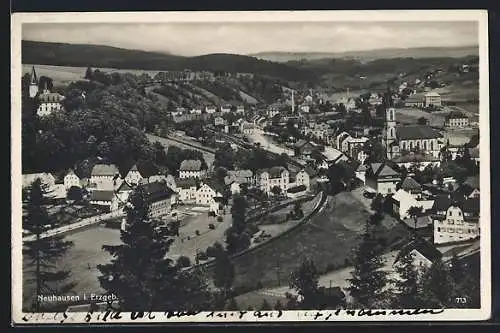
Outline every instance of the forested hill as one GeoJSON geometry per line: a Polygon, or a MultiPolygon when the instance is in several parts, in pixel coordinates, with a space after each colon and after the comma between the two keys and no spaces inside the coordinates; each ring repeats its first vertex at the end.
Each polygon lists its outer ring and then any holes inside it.
{"type": "Polygon", "coordinates": [[[22,63],[63,66],[100,67],[127,69],[160,70],[182,70],[187,69],[198,70],[252,73],[266,75],[290,81],[302,81],[311,80],[314,76],[313,72],[306,69],[299,68],[286,64],[276,63],[248,56],[229,54],[212,54],[194,57],[186,57],[154,52],[150,52],[95,45],[39,42],[35,41],[22,41],[22,63]]]}

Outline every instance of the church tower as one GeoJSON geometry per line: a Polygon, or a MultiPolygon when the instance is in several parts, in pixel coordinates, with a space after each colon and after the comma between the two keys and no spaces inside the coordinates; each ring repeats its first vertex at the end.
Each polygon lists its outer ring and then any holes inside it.
{"type": "Polygon", "coordinates": [[[30,98],[34,98],[38,93],[38,81],[36,73],[34,66],[33,65],[30,80],[29,90],[29,94],[30,98]]]}
{"type": "Polygon", "coordinates": [[[392,158],[392,147],[391,149],[392,144],[396,142],[396,130],[395,109],[393,108],[388,108],[386,111],[386,119],[385,138],[385,142],[384,144],[386,148],[387,152],[387,158],[392,158]]]}

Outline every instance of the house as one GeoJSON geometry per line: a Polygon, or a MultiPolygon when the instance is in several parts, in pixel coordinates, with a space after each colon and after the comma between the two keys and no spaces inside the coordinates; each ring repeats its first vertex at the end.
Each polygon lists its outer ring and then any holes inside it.
{"type": "Polygon", "coordinates": [[[81,185],[80,178],[76,175],[72,169],[71,168],[65,176],[63,181],[65,189],[67,190],[74,186],[77,187],[81,188],[82,187],[81,185]]]}
{"type": "Polygon", "coordinates": [[[165,177],[165,181],[167,185],[167,186],[175,191],[176,191],[177,185],[176,181],[174,176],[170,174],[169,174],[165,177]]]}
{"type": "Polygon", "coordinates": [[[222,194],[215,189],[215,185],[206,183],[201,183],[195,194],[195,200],[196,204],[201,205],[206,205],[210,206],[213,202],[215,197],[222,197],[222,194]]]}
{"type": "Polygon", "coordinates": [[[130,195],[133,191],[133,189],[125,180],[116,191],[116,195],[120,202],[122,203],[126,203],[128,200],[130,195]]]}
{"type": "Polygon", "coordinates": [[[414,95],[410,95],[404,102],[404,106],[407,107],[423,107],[425,103],[425,97],[421,94],[412,94],[414,95]]]}
{"type": "Polygon", "coordinates": [[[272,119],[273,118],[277,115],[280,114],[280,107],[277,105],[270,105],[267,110],[266,113],[268,117],[268,118],[272,119]]]}
{"type": "Polygon", "coordinates": [[[38,95],[39,107],[38,105],[37,112],[37,116],[45,116],[50,114],[55,111],[58,111],[63,109],[62,103],[65,97],[58,93],[51,92],[45,89],[42,93],[38,95]]]}
{"type": "Polygon", "coordinates": [[[395,266],[400,262],[403,257],[409,254],[413,257],[413,264],[415,268],[420,269],[429,268],[432,264],[441,260],[442,256],[441,252],[437,249],[429,242],[421,238],[418,238],[413,240],[401,249],[395,259],[394,264],[395,266]]]}
{"type": "Polygon", "coordinates": [[[214,125],[217,126],[222,126],[226,125],[226,120],[224,118],[220,117],[215,117],[214,121],[214,125]]]}
{"type": "Polygon", "coordinates": [[[429,92],[425,94],[425,107],[441,107],[442,104],[441,97],[437,92],[429,92]]]}
{"type": "Polygon", "coordinates": [[[305,159],[310,159],[312,154],[317,150],[316,146],[307,140],[301,139],[294,144],[294,154],[295,156],[299,156],[305,159]]]}
{"type": "Polygon", "coordinates": [[[54,186],[55,184],[55,177],[50,173],[34,173],[32,174],[23,174],[22,177],[22,187],[25,188],[30,187],[32,184],[36,179],[40,179],[42,184],[50,188],[54,186]]]}
{"type": "Polygon", "coordinates": [[[221,114],[222,113],[229,113],[231,110],[232,106],[230,104],[226,104],[220,107],[221,114]]]}
{"type": "Polygon", "coordinates": [[[171,211],[172,205],[176,203],[176,197],[173,190],[168,187],[166,183],[158,182],[150,183],[141,186],[146,194],[147,202],[149,208],[149,212],[150,216],[154,218],[168,214],[171,211]]]}
{"type": "Polygon", "coordinates": [[[190,110],[190,114],[201,115],[202,113],[202,109],[200,108],[194,108],[190,110]]]}
{"type": "Polygon", "coordinates": [[[244,105],[240,104],[239,103],[236,107],[236,113],[239,114],[243,114],[245,113],[245,109],[244,105]]]}
{"type": "Polygon", "coordinates": [[[469,125],[469,118],[464,114],[460,112],[453,111],[448,114],[445,118],[445,125],[446,127],[455,128],[459,128],[468,127],[469,125]]]}
{"type": "Polygon", "coordinates": [[[479,187],[472,186],[468,184],[464,183],[465,184],[460,185],[455,189],[451,195],[452,200],[458,201],[460,202],[467,199],[478,198],[480,197],[480,192],[479,187]]]}
{"type": "Polygon", "coordinates": [[[103,207],[110,212],[113,212],[119,209],[119,201],[115,194],[113,190],[102,190],[96,189],[91,192],[90,197],[90,204],[96,206],[103,207]]]}
{"type": "Polygon", "coordinates": [[[237,170],[235,171],[228,171],[227,175],[224,179],[225,184],[230,186],[230,190],[232,194],[240,193],[242,184],[246,184],[251,187],[255,182],[252,170],[237,170]]]}
{"type": "Polygon", "coordinates": [[[134,164],[130,170],[128,172],[125,177],[125,180],[128,184],[133,185],[137,185],[143,178],[143,177],[139,171],[136,164],[134,164]]]}
{"type": "Polygon", "coordinates": [[[297,186],[291,187],[288,189],[286,194],[288,198],[295,199],[299,197],[303,196],[307,194],[307,189],[305,185],[299,185],[297,186]]]}
{"type": "Polygon", "coordinates": [[[302,133],[305,135],[311,135],[316,138],[318,139],[325,140],[333,133],[333,130],[328,124],[324,123],[310,123],[309,125],[303,128],[302,133]]]}
{"type": "Polygon", "coordinates": [[[386,125],[382,137],[382,143],[386,150],[388,159],[392,159],[401,155],[404,155],[404,152],[415,152],[425,154],[431,154],[435,157],[439,157],[441,148],[443,147],[443,135],[437,130],[427,125],[396,126],[395,112],[395,108],[388,108],[386,111],[386,125]]]}
{"type": "Polygon", "coordinates": [[[216,111],[216,107],[214,106],[206,106],[205,108],[205,112],[208,114],[214,114],[216,111]]]}
{"type": "Polygon", "coordinates": [[[428,197],[422,193],[422,189],[421,185],[416,182],[413,178],[407,176],[403,181],[400,187],[392,197],[392,205],[394,214],[400,218],[401,220],[405,220],[409,215],[409,209],[412,207],[417,207],[422,208],[422,212],[424,213],[427,211],[431,210],[434,204],[434,200],[428,197]]]}
{"type": "Polygon", "coordinates": [[[186,203],[189,202],[194,202],[196,199],[197,184],[195,179],[193,178],[187,178],[183,179],[178,179],[176,182],[176,189],[175,189],[178,194],[179,201],[186,203]]]}
{"type": "Polygon", "coordinates": [[[299,106],[299,110],[303,113],[309,113],[311,108],[312,107],[308,104],[304,103],[299,106]]]}
{"type": "Polygon", "coordinates": [[[243,122],[240,126],[240,132],[247,135],[250,135],[254,133],[256,128],[255,124],[246,122],[243,122]]]}
{"type": "Polygon", "coordinates": [[[294,187],[301,186],[305,186],[305,191],[309,191],[310,189],[310,177],[308,173],[303,169],[299,171],[299,172],[289,179],[289,188],[294,187]]]}
{"type": "Polygon", "coordinates": [[[436,202],[434,209],[436,213],[433,218],[434,226],[434,244],[441,244],[469,240],[474,239],[480,236],[479,218],[480,206],[480,198],[473,198],[471,199],[467,199],[461,202],[451,202],[451,200],[442,199],[442,200],[436,202]]]}
{"type": "Polygon", "coordinates": [[[121,185],[119,171],[117,167],[113,164],[96,164],[92,169],[91,173],[90,182],[93,188],[100,190],[113,190],[121,185]]]}
{"type": "Polygon", "coordinates": [[[392,162],[396,163],[400,167],[404,167],[408,170],[414,168],[419,169],[417,170],[423,171],[427,166],[438,167],[442,164],[439,157],[436,157],[431,154],[426,154],[416,153],[410,152],[410,153],[393,158],[392,162]]]}
{"type": "Polygon", "coordinates": [[[282,194],[286,194],[289,187],[289,171],[284,167],[280,166],[276,166],[268,169],[259,170],[256,177],[257,185],[262,191],[268,195],[273,194],[272,189],[276,187],[280,188],[282,194]]]}
{"type": "Polygon", "coordinates": [[[181,179],[193,177],[194,178],[201,178],[205,176],[206,170],[204,170],[202,166],[202,162],[199,160],[184,160],[183,162],[182,160],[179,170],[179,176],[181,179]]]}
{"type": "Polygon", "coordinates": [[[331,165],[345,161],[343,162],[350,160],[348,159],[350,158],[340,151],[334,148],[329,146],[325,146],[324,151],[321,152],[320,155],[319,159],[317,159],[318,164],[318,168],[328,169],[331,165]]]}
{"type": "Polygon", "coordinates": [[[400,174],[393,169],[385,163],[371,163],[368,167],[365,176],[365,185],[367,189],[382,194],[382,195],[393,194],[396,192],[396,185],[401,181],[400,174]]]}

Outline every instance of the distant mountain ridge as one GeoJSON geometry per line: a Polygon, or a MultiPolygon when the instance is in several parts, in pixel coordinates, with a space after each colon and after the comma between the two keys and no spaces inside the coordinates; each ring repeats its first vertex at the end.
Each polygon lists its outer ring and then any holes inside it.
{"type": "Polygon", "coordinates": [[[245,55],[227,54],[211,54],[193,57],[180,56],[164,53],[135,50],[98,45],[43,42],[22,40],[22,63],[60,66],[103,67],[127,69],[158,70],[182,70],[187,69],[199,71],[200,70],[234,72],[246,72],[270,76],[283,79],[296,81],[309,80],[315,76],[313,72],[286,64],[272,62],[245,55]]]}
{"type": "Polygon", "coordinates": [[[391,48],[360,51],[334,52],[336,53],[324,52],[261,52],[248,55],[261,59],[276,62],[286,62],[293,61],[326,59],[330,58],[345,59],[355,59],[363,62],[367,62],[380,59],[403,58],[444,58],[448,57],[455,58],[460,58],[472,55],[479,56],[479,46],[461,46],[459,47],[428,47],[406,48],[391,48]]]}

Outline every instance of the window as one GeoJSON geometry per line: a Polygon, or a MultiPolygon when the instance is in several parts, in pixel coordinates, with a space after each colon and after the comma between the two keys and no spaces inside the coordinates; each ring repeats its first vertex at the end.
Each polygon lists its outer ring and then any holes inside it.
{"type": "Polygon", "coordinates": [[[437,231],[440,232],[441,230],[440,226],[439,228],[438,226],[437,231]]]}
{"type": "Polygon", "coordinates": [[[448,214],[450,216],[452,216],[452,211],[449,211],[448,214]]]}

